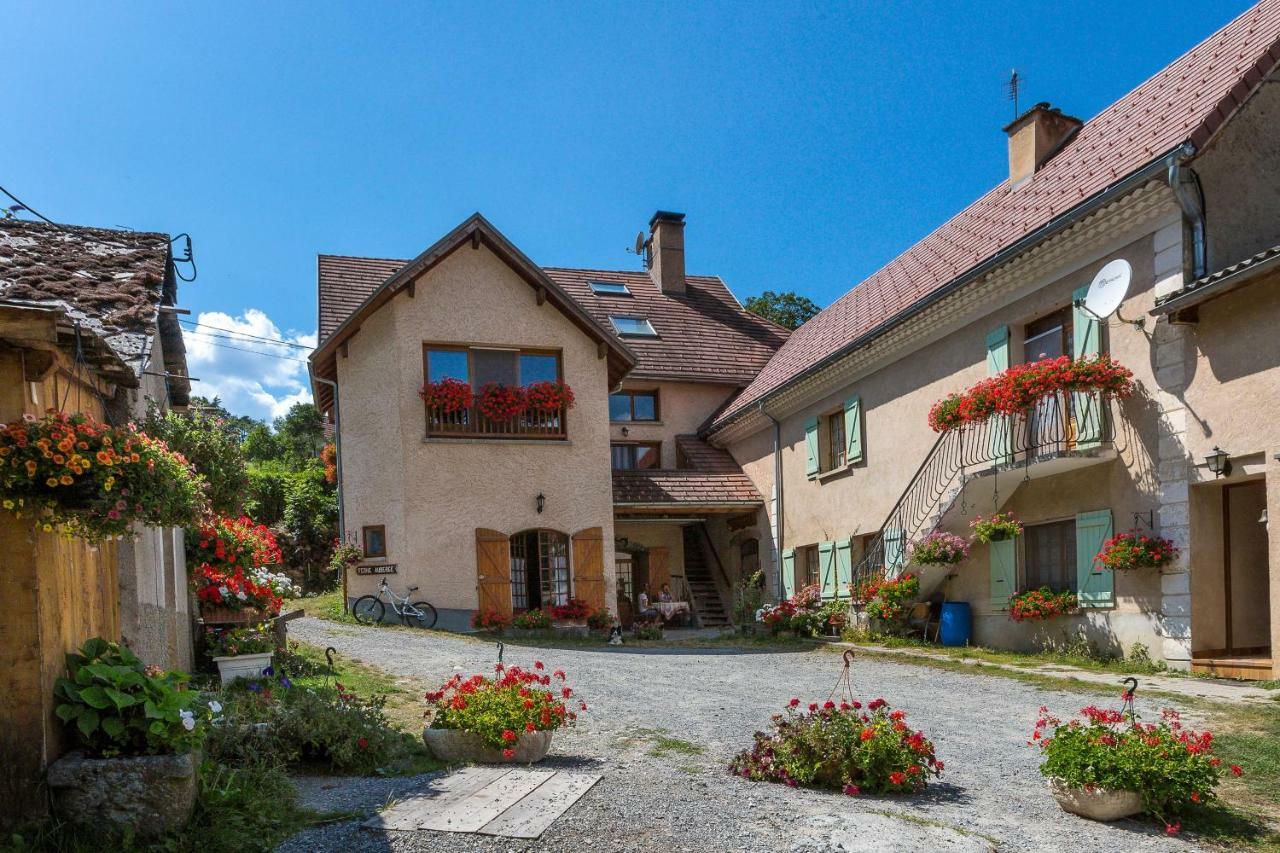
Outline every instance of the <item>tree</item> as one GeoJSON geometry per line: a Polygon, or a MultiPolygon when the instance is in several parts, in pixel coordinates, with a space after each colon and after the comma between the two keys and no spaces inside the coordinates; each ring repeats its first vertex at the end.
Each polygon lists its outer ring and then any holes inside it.
{"type": "Polygon", "coordinates": [[[312,460],[317,458],[326,442],[323,423],[319,410],[313,403],[297,403],[282,417],[274,421],[274,433],[284,457],[294,466],[300,468],[305,466],[312,460]]]}
{"type": "Polygon", "coordinates": [[[222,419],[226,425],[239,440],[243,441],[249,430],[259,422],[250,417],[241,415],[233,415],[223,405],[220,397],[216,396],[211,399],[205,398],[198,395],[193,395],[190,400],[189,407],[190,412],[217,419],[222,419]]]}
{"type": "Polygon", "coordinates": [[[793,291],[776,292],[771,290],[765,290],[761,295],[749,297],[744,305],[747,310],[773,322],[793,330],[821,311],[819,307],[810,299],[793,291]]]}

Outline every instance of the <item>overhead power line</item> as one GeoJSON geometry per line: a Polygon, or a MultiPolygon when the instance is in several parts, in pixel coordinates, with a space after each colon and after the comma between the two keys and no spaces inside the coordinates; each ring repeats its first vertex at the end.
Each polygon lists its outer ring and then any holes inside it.
{"type": "MultiPolygon", "coordinates": [[[[255,335],[237,330],[220,327],[180,318],[179,322],[185,325],[229,334],[264,342],[311,351],[313,347],[281,339],[255,335]]],[[[201,334],[209,334],[212,332],[205,332],[201,334]]],[[[240,338],[228,338],[234,340],[240,338]]]]}
{"type": "Polygon", "coordinates": [[[1,185],[0,192],[2,192],[11,199],[19,206],[45,222],[52,225],[58,225],[32,208],[1,185]]]}
{"type": "Polygon", "coordinates": [[[274,358],[306,364],[308,360],[250,348],[233,346],[229,344],[222,343],[218,343],[212,340],[207,340],[208,337],[223,337],[221,336],[211,336],[207,333],[195,332],[191,333],[206,339],[205,341],[208,345],[223,348],[274,358]]]}

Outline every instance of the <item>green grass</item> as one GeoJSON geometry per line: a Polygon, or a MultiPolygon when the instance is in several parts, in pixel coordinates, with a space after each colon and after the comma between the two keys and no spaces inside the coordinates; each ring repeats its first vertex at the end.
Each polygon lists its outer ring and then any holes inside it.
{"type": "Polygon", "coordinates": [[[706,750],[703,746],[689,741],[674,737],[666,729],[636,728],[617,736],[614,740],[615,747],[622,749],[629,749],[641,746],[649,746],[648,754],[659,757],[674,755],[685,756],[694,756],[703,754],[706,750]]]}

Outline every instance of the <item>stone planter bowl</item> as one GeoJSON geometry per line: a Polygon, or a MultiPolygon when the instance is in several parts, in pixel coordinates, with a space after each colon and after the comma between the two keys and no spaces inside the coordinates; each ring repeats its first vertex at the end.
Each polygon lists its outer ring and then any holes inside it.
{"type": "Polygon", "coordinates": [[[271,667],[273,652],[258,653],[233,656],[217,656],[213,658],[218,667],[221,683],[226,686],[239,678],[261,678],[266,668],[271,667]]]}
{"type": "Polygon", "coordinates": [[[472,733],[454,730],[428,728],[424,730],[423,741],[437,759],[452,763],[462,762],[492,764],[508,764],[512,763],[531,764],[541,760],[549,753],[553,731],[524,732],[514,744],[515,756],[508,760],[503,757],[502,750],[490,747],[479,736],[472,733]]]}
{"type": "Polygon", "coordinates": [[[1049,788],[1060,806],[1066,812],[1097,821],[1109,822],[1133,816],[1143,811],[1141,795],[1136,791],[1113,790],[1096,787],[1091,791],[1081,788],[1068,786],[1062,780],[1054,778],[1048,781],[1049,788]]]}
{"type": "Polygon", "coordinates": [[[190,819],[197,797],[196,754],[146,756],[100,759],[87,758],[82,753],[72,752],[50,765],[47,771],[47,780],[55,813],[68,823],[99,826],[108,821],[123,827],[132,827],[139,836],[155,835],[182,828],[190,819]]]}

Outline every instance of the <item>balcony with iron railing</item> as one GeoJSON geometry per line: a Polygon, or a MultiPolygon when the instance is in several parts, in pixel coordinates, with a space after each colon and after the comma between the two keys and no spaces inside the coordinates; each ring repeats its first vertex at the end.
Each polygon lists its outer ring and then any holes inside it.
{"type": "Polygon", "coordinates": [[[482,411],[478,403],[450,410],[440,406],[426,406],[427,437],[433,438],[501,439],[564,440],[567,436],[567,416],[565,408],[548,411],[543,409],[529,407],[506,419],[491,418],[482,411]]]}

